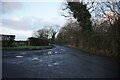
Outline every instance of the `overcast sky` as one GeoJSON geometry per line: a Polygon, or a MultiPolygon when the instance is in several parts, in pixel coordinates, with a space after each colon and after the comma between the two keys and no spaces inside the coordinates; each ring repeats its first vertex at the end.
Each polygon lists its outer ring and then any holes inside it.
{"type": "MultiPolygon", "coordinates": [[[[52,25],[57,24],[61,26],[63,26],[65,23],[67,19],[64,18],[66,17],[61,16],[61,10],[62,12],[61,7],[63,6],[63,2],[66,0],[2,0],[2,2],[0,2],[0,28],[3,28],[1,29],[0,30],[0,34],[9,34],[16,35],[15,41],[16,40],[27,40],[28,37],[31,37],[34,32],[35,31],[39,29],[43,28],[44,25],[52,25]]],[[[115,0],[117,1],[119,0],[115,0]]]]}
{"type": "Polygon", "coordinates": [[[0,5],[2,4],[2,6],[0,6],[0,10],[3,12],[1,13],[0,14],[2,14],[2,16],[0,16],[0,25],[2,25],[2,32],[0,32],[0,34],[9,34],[16,35],[15,41],[16,40],[26,40],[27,38],[32,36],[33,32],[41,28],[45,25],[51,24],[49,25],[56,24],[61,25],[61,26],[65,24],[66,20],[62,15],[61,17],[61,10],[62,2],[53,2],[55,1],[51,2],[45,1],[46,2],[38,1],[40,2],[35,2],[31,1],[33,2],[1,2],[0,5]]]}

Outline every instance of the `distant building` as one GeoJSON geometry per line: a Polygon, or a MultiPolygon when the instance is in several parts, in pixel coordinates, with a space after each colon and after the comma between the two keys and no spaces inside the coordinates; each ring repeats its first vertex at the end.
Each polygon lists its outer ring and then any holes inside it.
{"type": "Polygon", "coordinates": [[[14,41],[14,44],[18,46],[27,45],[28,45],[28,41],[23,41],[19,40],[21,41],[14,41]]]}
{"type": "Polygon", "coordinates": [[[28,40],[28,45],[33,46],[45,46],[49,45],[49,41],[46,39],[42,39],[31,37],[29,37],[28,40]]]}
{"type": "Polygon", "coordinates": [[[8,35],[0,34],[0,41],[2,41],[2,46],[4,47],[8,47],[13,46],[14,38],[15,40],[15,35],[8,35]]]}
{"type": "Polygon", "coordinates": [[[0,33],[0,40],[14,40],[15,39],[15,35],[6,35],[2,34],[2,36],[0,33]]]}

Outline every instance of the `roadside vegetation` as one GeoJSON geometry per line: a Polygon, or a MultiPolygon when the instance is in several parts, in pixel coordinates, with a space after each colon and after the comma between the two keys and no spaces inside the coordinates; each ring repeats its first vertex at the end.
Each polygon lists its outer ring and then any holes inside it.
{"type": "Polygon", "coordinates": [[[96,55],[101,55],[115,57],[120,57],[120,11],[120,2],[115,2],[117,3],[110,1],[112,2],[87,2],[89,3],[81,2],[66,2],[63,9],[65,13],[64,12],[63,16],[68,17],[70,18],[65,25],[61,28],[57,37],[56,41],[58,44],[62,44],[67,46],[72,47],[88,52],[92,53],[96,55]],[[103,7],[104,5],[104,9],[103,7]]]}
{"type": "Polygon", "coordinates": [[[26,46],[21,46],[9,47],[2,47],[2,50],[36,50],[49,49],[53,47],[54,46],[30,46],[24,45],[26,46]]]}

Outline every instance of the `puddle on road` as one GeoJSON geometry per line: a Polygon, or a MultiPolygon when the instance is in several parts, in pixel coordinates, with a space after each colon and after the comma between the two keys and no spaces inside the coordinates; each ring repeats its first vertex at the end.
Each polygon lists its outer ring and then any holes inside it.
{"type": "Polygon", "coordinates": [[[57,62],[53,63],[53,65],[60,65],[58,64],[60,63],[57,62]]]}
{"type": "Polygon", "coordinates": [[[54,52],[56,54],[59,52],[54,52]]]}
{"type": "Polygon", "coordinates": [[[37,58],[39,57],[35,57],[31,59],[34,61],[44,62],[42,61],[44,60],[37,58]]]}
{"type": "Polygon", "coordinates": [[[22,56],[15,56],[18,58],[24,57],[22,56]]]}
{"type": "Polygon", "coordinates": [[[59,50],[66,51],[65,49],[61,49],[59,50]]]}
{"type": "MultiPolygon", "coordinates": [[[[49,55],[53,56],[57,54],[62,54],[62,52],[58,51],[50,51],[52,50],[48,51],[38,52],[33,52],[29,53],[21,52],[21,55],[15,55],[16,58],[29,57],[33,57],[34,55],[41,56],[45,56],[49,55]]],[[[38,60],[38,58],[34,58],[31,60],[38,60]]],[[[4,57],[7,57],[7,55],[4,55],[4,57]]]]}
{"type": "Polygon", "coordinates": [[[46,52],[49,54],[52,54],[52,52],[50,51],[46,52]]]}
{"type": "Polygon", "coordinates": [[[46,52],[35,52],[36,55],[51,55],[53,53],[50,51],[46,52]]]}
{"type": "MultiPolygon", "coordinates": [[[[56,62],[52,63],[49,63],[48,66],[49,67],[55,66],[59,66],[60,64],[60,62],[56,62]]],[[[56,67],[58,68],[60,67],[56,67]]]]}
{"type": "Polygon", "coordinates": [[[31,60],[36,61],[40,60],[39,59],[38,57],[35,57],[31,60]]]}
{"type": "Polygon", "coordinates": [[[35,52],[36,55],[52,55],[57,54],[61,54],[63,52],[56,52],[58,51],[52,52],[53,51],[49,51],[47,52],[35,52]]]}
{"type": "Polygon", "coordinates": [[[52,64],[48,64],[48,67],[54,66],[52,64]]]}

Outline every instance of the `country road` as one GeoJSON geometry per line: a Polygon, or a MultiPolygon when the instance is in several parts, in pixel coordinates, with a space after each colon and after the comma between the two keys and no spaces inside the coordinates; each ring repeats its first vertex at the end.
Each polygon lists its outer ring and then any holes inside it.
{"type": "Polygon", "coordinates": [[[97,56],[90,55],[77,50],[61,46],[55,45],[55,47],[51,49],[44,50],[40,50],[22,51],[3,51],[2,56],[2,77],[5,78],[118,78],[119,76],[119,65],[118,61],[112,58],[101,57],[97,56]]]}

